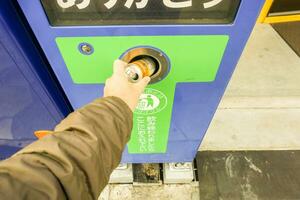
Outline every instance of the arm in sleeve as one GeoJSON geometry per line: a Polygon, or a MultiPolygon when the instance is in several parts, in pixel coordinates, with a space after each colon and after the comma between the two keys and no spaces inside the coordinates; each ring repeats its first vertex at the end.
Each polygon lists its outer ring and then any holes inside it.
{"type": "Polygon", "coordinates": [[[129,139],[132,127],[132,112],[124,101],[116,97],[105,97],[107,98],[98,99],[84,107],[72,113],[57,126],[54,133],[43,138],[31,144],[7,160],[0,162],[0,195],[11,197],[5,199],[27,199],[23,197],[31,199],[97,199],[102,190],[108,182],[110,174],[118,165],[124,148],[129,139]]]}

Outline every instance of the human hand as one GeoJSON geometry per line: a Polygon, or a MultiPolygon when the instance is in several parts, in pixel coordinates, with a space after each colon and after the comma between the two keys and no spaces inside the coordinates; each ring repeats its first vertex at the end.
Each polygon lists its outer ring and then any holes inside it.
{"type": "Polygon", "coordinates": [[[131,83],[125,75],[125,67],[128,64],[120,60],[116,60],[114,63],[113,68],[113,75],[108,79],[106,81],[104,89],[104,97],[113,96],[118,97],[124,101],[130,108],[133,112],[136,107],[138,103],[140,95],[142,94],[145,88],[151,80],[150,77],[145,77],[140,81],[136,83],[131,83]]]}

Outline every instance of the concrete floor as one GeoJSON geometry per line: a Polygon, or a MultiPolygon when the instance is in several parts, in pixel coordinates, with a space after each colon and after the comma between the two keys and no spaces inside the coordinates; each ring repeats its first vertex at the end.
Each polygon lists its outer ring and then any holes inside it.
{"type": "Polygon", "coordinates": [[[300,149],[300,63],[300,59],[274,30],[270,25],[263,25],[259,24],[255,28],[231,80],[225,94],[206,135],[201,145],[200,150],[259,150],[300,149]]]}
{"type": "Polygon", "coordinates": [[[157,186],[135,186],[131,184],[125,185],[127,184],[112,184],[105,188],[105,189],[98,200],[119,200],[123,199],[130,200],[184,200],[199,200],[199,188],[198,184],[195,183],[191,184],[176,184],[170,185],[166,184],[157,186]]]}
{"type": "MultiPolygon", "coordinates": [[[[224,150],[267,150],[290,149],[300,149],[300,59],[271,27],[272,26],[258,24],[255,28],[241,59],[208,131],[200,147],[200,151],[211,150],[221,151],[224,150]]],[[[195,200],[199,199],[198,184],[177,184],[175,185],[147,186],[119,185],[109,185],[101,195],[99,199],[104,200],[124,199],[131,200],[139,199],[150,200],[158,199],[162,200],[173,199],[195,200]]]]}

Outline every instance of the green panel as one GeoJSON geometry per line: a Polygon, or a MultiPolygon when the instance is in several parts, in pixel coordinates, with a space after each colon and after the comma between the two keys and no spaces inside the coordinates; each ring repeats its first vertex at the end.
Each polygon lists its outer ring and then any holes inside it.
{"type": "Polygon", "coordinates": [[[162,153],[166,152],[170,124],[176,83],[181,82],[210,82],[214,80],[224,53],[228,40],[228,35],[212,35],[208,36],[130,36],[108,37],[61,37],[56,39],[57,43],[74,83],[79,84],[89,84],[104,83],[107,78],[111,76],[112,72],[112,65],[113,61],[130,48],[137,46],[152,46],[161,50],[170,58],[171,64],[171,69],[169,74],[163,81],[151,85],[146,89],[145,94],[141,97],[139,105],[134,115],[134,126],[132,136],[129,145],[129,153],[162,153]],[[78,49],[78,45],[84,42],[91,44],[94,48],[94,53],[91,55],[82,55],[78,49]]]}

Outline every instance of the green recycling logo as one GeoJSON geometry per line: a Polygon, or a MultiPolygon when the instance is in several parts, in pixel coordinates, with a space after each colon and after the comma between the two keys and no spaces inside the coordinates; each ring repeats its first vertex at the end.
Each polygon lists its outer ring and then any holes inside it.
{"type": "Polygon", "coordinates": [[[143,114],[147,115],[148,114],[152,114],[157,113],[163,110],[167,105],[167,98],[161,91],[154,89],[150,88],[146,88],[143,94],[140,96],[138,105],[136,108],[135,113],[138,114],[143,114]]]}

